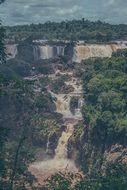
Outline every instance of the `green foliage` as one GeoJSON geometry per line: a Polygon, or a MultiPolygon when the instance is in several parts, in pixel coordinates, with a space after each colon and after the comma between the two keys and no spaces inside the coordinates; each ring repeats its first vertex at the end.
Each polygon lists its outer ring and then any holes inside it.
{"type": "Polygon", "coordinates": [[[46,75],[51,74],[53,73],[53,69],[51,64],[49,63],[42,62],[41,64],[41,62],[35,65],[35,70],[38,74],[39,73],[46,75]]]}
{"type": "Polygon", "coordinates": [[[65,82],[64,77],[59,77],[59,78],[53,81],[52,84],[52,90],[56,93],[60,93],[63,89],[65,85],[65,82]]]}
{"type": "MultiPolygon", "coordinates": [[[[19,77],[15,76],[15,73],[11,69],[6,66],[8,65],[0,65],[1,70],[0,71],[1,77],[0,84],[1,88],[0,99],[0,108],[1,106],[0,113],[0,153],[1,151],[0,158],[0,169],[1,167],[0,178],[1,185],[0,189],[12,189],[11,186],[13,187],[14,182],[18,181],[19,185],[22,180],[24,177],[24,183],[28,183],[27,179],[29,175],[27,173],[27,169],[29,161],[33,158],[32,153],[30,157],[30,149],[26,146],[24,145],[24,140],[20,142],[20,139],[26,139],[26,137],[29,133],[30,121],[31,120],[30,115],[32,115],[34,111],[32,112],[33,103],[31,102],[30,97],[33,95],[31,91],[30,84],[29,82],[20,79],[19,77]],[[12,147],[9,145],[13,142],[12,141],[14,142],[12,147]],[[23,131],[25,131],[25,135],[24,133],[23,131]]],[[[29,142],[30,141],[26,140],[25,142],[28,146],[29,142]]]]}
{"type": "MultiPolygon", "coordinates": [[[[0,24],[0,64],[2,64],[6,62],[6,57],[4,43],[5,33],[5,29],[1,26],[1,22],[0,24]]],[[[0,1],[0,3],[1,3],[1,2],[0,1]]]]}
{"type": "Polygon", "coordinates": [[[101,174],[99,171],[97,174],[96,170],[94,176],[86,175],[84,176],[86,177],[82,177],[80,181],[74,183],[75,175],[72,174],[68,175],[70,176],[57,173],[59,174],[54,175],[46,181],[47,186],[40,188],[40,190],[69,190],[67,189],[72,190],[126,190],[127,184],[127,165],[122,163],[115,163],[113,164],[108,166],[105,174],[101,174]]]}
{"type": "MultiPolygon", "coordinates": [[[[127,61],[126,57],[121,56],[122,52],[121,50],[121,54],[115,55],[110,58],[98,59],[92,59],[85,61],[83,66],[85,71],[83,75],[84,87],[85,104],[84,109],[84,116],[86,123],[92,127],[94,132],[96,131],[96,135],[100,137],[98,143],[102,143],[102,138],[104,144],[119,142],[124,143],[126,136],[126,118],[127,114],[126,110],[127,106],[126,95],[126,83],[127,71],[126,66],[127,61]]],[[[125,51],[123,49],[123,54],[125,51]]]]}
{"type": "Polygon", "coordinates": [[[21,42],[21,44],[17,46],[18,56],[17,54],[18,59],[23,60],[29,63],[30,61],[30,63],[34,61],[33,48],[33,46],[32,45],[27,43],[23,44],[21,42]]]}
{"type": "Polygon", "coordinates": [[[70,109],[73,114],[75,110],[77,107],[78,109],[78,103],[79,97],[75,97],[75,96],[71,98],[70,105],[70,109]]]}
{"type": "Polygon", "coordinates": [[[58,172],[58,174],[51,176],[52,177],[47,180],[46,181],[46,186],[48,190],[70,190],[71,186],[71,181],[69,177],[68,178],[61,174],[62,173],[59,174],[58,172]]]}
{"type": "Polygon", "coordinates": [[[7,27],[7,38],[14,39],[17,41],[25,38],[34,39],[41,38],[51,40],[57,39],[62,40],[72,40],[70,41],[77,40],[84,40],[90,42],[108,42],[112,40],[117,40],[121,38],[123,38],[122,39],[126,37],[127,29],[127,25],[112,25],[98,21],[94,22],[91,22],[87,20],[81,19],[82,20],[63,21],[59,23],[53,22],[47,22],[43,24],[37,24],[25,25],[21,26],[7,27]]]}
{"type": "Polygon", "coordinates": [[[20,77],[25,77],[31,74],[30,72],[31,70],[31,65],[27,62],[23,60],[21,60],[17,58],[13,59],[11,59],[7,62],[6,67],[10,67],[8,68],[11,69],[15,74],[16,75],[20,77]]]}
{"type": "Polygon", "coordinates": [[[118,51],[113,53],[113,56],[119,57],[117,56],[122,57],[127,57],[127,49],[123,49],[125,50],[118,50],[118,51]]]}
{"type": "Polygon", "coordinates": [[[106,171],[106,175],[96,174],[97,175],[93,178],[90,176],[85,177],[85,178],[78,183],[75,187],[75,190],[108,190],[126,190],[127,184],[127,166],[126,164],[118,163],[114,163],[116,164],[109,165],[106,171]]]}
{"type": "MultiPolygon", "coordinates": [[[[56,146],[57,140],[57,134],[60,129],[60,124],[56,123],[62,118],[52,113],[55,109],[54,101],[47,91],[46,87],[52,84],[53,91],[57,93],[61,92],[65,92],[65,77],[60,77],[54,81],[46,78],[43,80],[32,82],[25,81],[23,77],[33,74],[48,74],[52,73],[52,68],[49,62],[41,62],[36,65],[33,63],[34,59],[32,52],[33,52],[31,41],[36,38],[40,38],[52,40],[56,39],[63,40],[84,40],[88,42],[93,42],[100,43],[127,37],[127,25],[112,25],[100,22],[91,22],[83,20],[75,20],[58,23],[52,22],[48,22],[44,24],[34,24],[21,26],[7,27],[6,37],[16,42],[23,39],[27,39],[18,46],[19,53],[15,59],[9,60],[7,64],[3,65],[5,61],[4,42],[4,30],[0,25],[0,64],[0,97],[0,174],[0,190],[25,189],[26,184],[31,186],[35,178],[28,172],[29,163],[34,160],[34,146],[39,144],[36,140],[40,141],[41,149],[45,143],[48,135],[54,134],[53,138],[56,146]],[[35,91],[35,87],[41,87],[41,92],[35,91]]],[[[103,154],[107,148],[116,143],[126,144],[127,130],[127,50],[120,50],[113,54],[112,58],[96,59],[87,60],[82,63],[83,68],[79,74],[83,74],[84,93],[85,103],[83,110],[84,119],[86,123],[86,133],[83,138],[86,144],[79,144],[81,153],[80,160],[83,170],[86,171],[86,175],[75,187],[71,185],[71,180],[60,174],[53,175],[47,182],[47,186],[40,189],[65,190],[126,190],[127,184],[127,167],[121,163],[116,163],[107,167],[105,173],[101,171],[101,165],[103,161],[103,154]]],[[[76,141],[82,134],[84,126],[80,126],[75,135],[76,141]]],[[[70,103],[73,110],[77,106],[77,100],[73,98],[70,103]]],[[[64,56],[60,60],[67,66],[68,57],[64,56]]],[[[0,0],[0,4],[4,1],[0,0]]]]}
{"type": "Polygon", "coordinates": [[[42,95],[36,98],[35,103],[35,104],[38,109],[42,111],[49,112],[53,111],[54,107],[53,100],[50,94],[44,95],[46,94],[42,94],[42,95]]]}

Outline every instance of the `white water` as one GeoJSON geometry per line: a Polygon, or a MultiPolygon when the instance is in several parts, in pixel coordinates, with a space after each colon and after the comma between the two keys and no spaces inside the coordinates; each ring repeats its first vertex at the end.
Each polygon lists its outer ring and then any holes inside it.
{"type": "Polygon", "coordinates": [[[34,59],[36,60],[43,59],[49,59],[54,58],[60,56],[64,56],[64,51],[65,47],[63,46],[59,46],[43,45],[37,45],[39,46],[34,46],[34,50],[33,51],[34,55],[34,59]]]}
{"type": "Polygon", "coordinates": [[[48,59],[53,58],[54,54],[53,51],[53,47],[51,46],[45,45],[47,46],[39,46],[40,55],[40,59],[48,59]]]}
{"type": "Polygon", "coordinates": [[[49,135],[47,140],[46,149],[46,153],[48,153],[50,142],[50,135],[49,135]]]}
{"type": "MultiPolygon", "coordinates": [[[[81,81],[78,79],[73,77],[73,73],[68,72],[71,77],[70,81],[66,82],[65,83],[65,84],[70,86],[70,85],[74,88],[73,92],[72,92],[68,94],[56,94],[50,91],[51,95],[57,99],[55,102],[56,107],[56,111],[57,113],[61,113],[65,119],[67,118],[71,118],[79,120],[82,120],[82,116],[81,109],[83,104],[82,87],[81,81]],[[72,98],[75,97],[78,99],[78,106],[75,110],[74,113],[71,112],[70,107],[71,98],[72,98]]],[[[64,73],[60,72],[61,75],[66,74],[64,73]]],[[[66,72],[67,75],[68,73],[66,72]]]]}
{"type": "Polygon", "coordinates": [[[33,170],[34,172],[34,169],[41,171],[44,174],[52,174],[60,171],[63,172],[69,171],[72,172],[78,172],[78,170],[76,166],[75,165],[74,161],[70,159],[68,159],[68,141],[71,136],[72,136],[74,129],[74,128],[73,124],[68,124],[66,129],[63,131],[61,136],[58,142],[58,145],[55,151],[55,155],[54,159],[51,159],[40,162],[36,162],[32,165],[30,170],[33,170]]]}
{"type": "Polygon", "coordinates": [[[68,141],[71,136],[72,136],[74,129],[74,128],[73,124],[69,123],[71,124],[68,124],[66,129],[67,130],[63,131],[62,135],[59,140],[58,143],[58,145],[55,151],[55,155],[54,159],[57,159],[55,160],[60,159],[67,159],[68,154],[67,156],[68,148],[68,141]]]}
{"type": "Polygon", "coordinates": [[[15,56],[17,55],[17,44],[8,44],[4,47],[6,48],[7,59],[11,59],[16,57],[15,56]]]}
{"type": "Polygon", "coordinates": [[[57,101],[55,102],[57,110],[55,111],[62,114],[64,118],[65,117],[69,117],[67,118],[73,117],[73,116],[70,111],[70,104],[71,96],[68,95],[68,96],[64,94],[58,94],[60,95],[56,95],[57,101]]]}
{"type": "Polygon", "coordinates": [[[54,96],[57,98],[57,101],[55,102],[57,110],[57,112],[62,114],[64,118],[69,118],[78,119],[78,120],[82,119],[82,115],[81,110],[83,99],[81,95],[77,94],[73,94],[73,93],[68,95],[64,94],[59,94],[54,96]],[[78,106],[75,110],[73,114],[70,110],[70,106],[71,98],[73,97],[77,97],[78,99],[78,106]]]}
{"type": "Polygon", "coordinates": [[[48,177],[49,176],[58,172],[68,172],[66,171],[74,172],[78,172],[78,170],[75,165],[74,161],[69,159],[53,159],[49,160],[40,162],[37,162],[30,166],[30,171],[33,171],[32,173],[34,174],[35,173],[33,172],[37,170],[40,176],[42,175],[43,177],[42,181],[48,177]]]}

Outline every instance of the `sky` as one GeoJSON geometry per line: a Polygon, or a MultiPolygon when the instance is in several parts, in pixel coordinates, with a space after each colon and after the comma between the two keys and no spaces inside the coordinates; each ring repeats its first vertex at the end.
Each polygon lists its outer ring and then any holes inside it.
{"type": "Polygon", "coordinates": [[[114,24],[127,24],[127,0],[7,0],[2,4],[0,6],[0,18],[2,21],[4,25],[18,25],[34,23],[43,23],[49,21],[54,21],[58,22],[64,20],[80,19],[83,18],[94,21],[99,20],[114,24]]]}

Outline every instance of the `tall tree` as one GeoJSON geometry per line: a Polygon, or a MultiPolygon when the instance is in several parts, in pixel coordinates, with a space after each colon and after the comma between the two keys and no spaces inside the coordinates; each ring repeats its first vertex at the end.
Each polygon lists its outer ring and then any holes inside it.
{"type": "Polygon", "coordinates": [[[5,63],[6,59],[5,49],[4,45],[5,31],[0,22],[0,64],[1,64],[5,63]]]}
{"type": "MultiPolygon", "coordinates": [[[[0,189],[3,189],[3,185],[4,185],[2,180],[1,179],[4,177],[5,171],[4,154],[4,143],[7,139],[7,129],[0,127],[0,185],[0,189]]],[[[4,40],[5,35],[4,30],[0,22],[0,64],[4,63],[5,61],[6,56],[5,55],[4,40]]],[[[4,0],[0,0],[0,4],[4,2],[4,0]]],[[[0,79],[0,86],[2,85],[2,81],[0,79]]]]}
{"type": "MultiPolygon", "coordinates": [[[[6,58],[5,54],[4,41],[5,33],[4,29],[1,24],[0,22],[0,64],[4,63],[5,61],[5,56],[6,58]]],[[[4,2],[6,0],[0,0],[0,4],[4,2]]]]}

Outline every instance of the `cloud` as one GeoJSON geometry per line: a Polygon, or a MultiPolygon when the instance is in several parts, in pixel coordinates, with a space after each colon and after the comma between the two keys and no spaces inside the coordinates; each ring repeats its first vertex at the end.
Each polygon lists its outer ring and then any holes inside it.
{"type": "Polygon", "coordinates": [[[6,0],[5,3],[1,4],[0,7],[0,17],[6,25],[28,24],[31,23],[43,23],[50,20],[51,21],[60,21],[68,19],[76,19],[83,18],[93,20],[100,20],[116,24],[122,23],[126,23],[127,25],[127,1],[125,0],[77,0],[54,0],[12,0],[6,0]]]}

